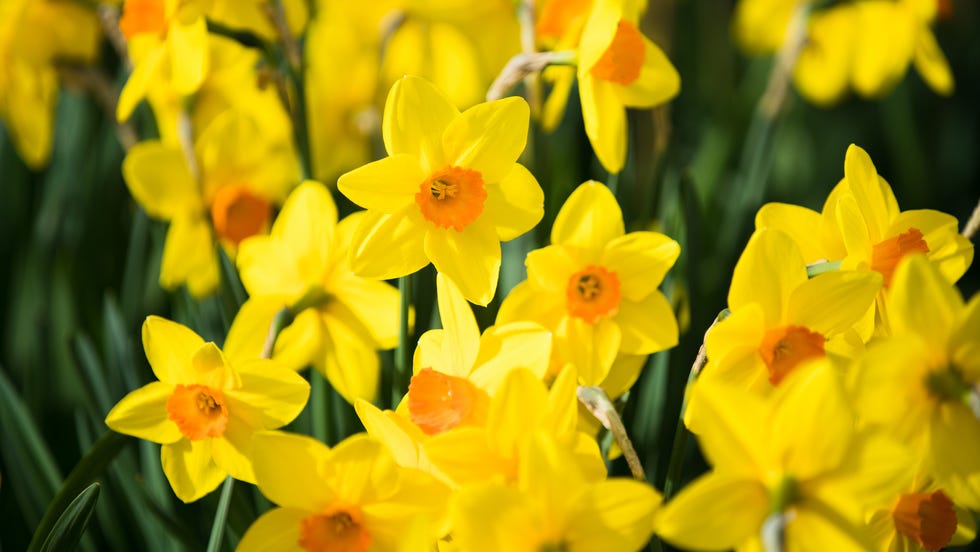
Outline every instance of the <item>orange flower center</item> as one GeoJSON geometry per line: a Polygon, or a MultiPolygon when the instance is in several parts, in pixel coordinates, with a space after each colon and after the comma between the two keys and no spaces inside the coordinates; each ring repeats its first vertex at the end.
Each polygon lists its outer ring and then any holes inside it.
{"type": "Polygon", "coordinates": [[[178,385],[167,401],[166,407],[169,419],[175,422],[182,434],[192,441],[200,440],[209,437],[222,437],[228,421],[228,412],[221,392],[202,385],[178,385]]]}
{"type": "Polygon", "coordinates": [[[466,379],[441,373],[430,368],[424,368],[411,378],[408,394],[408,407],[411,420],[428,435],[435,435],[461,425],[479,425],[485,422],[487,415],[489,400],[487,393],[466,379]]]}
{"type": "Polygon", "coordinates": [[[266,199],[257,195],[247,188],[239,185],[227,185],[218,189],[211,204],[211,216],[216,231],[221,238],[231,241],[236,245],[246,238],[261,232],[268,222],[271,215],[271,206],[266,199]]]}
{"type": "Polygon", "coordinates": [[[642,34],[634,25],[627,21],[620,20],[615,34],[612,41],[600,58],[591,69],[592,75],[596,78],[608,81],[625,86],[629,85],[638,79],[645,59],[645,46],[642,34]]]}
{"type": "Polygon", "coordinates": [[[296,544],[310,552],[366,552],[369,548],[372,541],[372,536],[363,523],[362,515],[358,509],[350,508],[336,508],[323,513],[310,515],[300,521],[300,537],[296,544]]]}
{"type": "Polygon", "coordinates": [[[882,274],[885,287],[889,286],[897,265],[902,258],[911,253],[929,253],[928,244],[924,241],[922,232],[911,226],[907,231],[874,245],[872,251],[871,269],[877,271],[882,274]]]}
{"type": "Polygon", "coordinates": [[[952,502],[942,491],[938,490],[931,493],[917,493],[901,495],[892,512],[897,532],[914,541],[930,552],[936,552],[948,544],[956,531],[957,521],[952,502]]]}
{"type": "Polygon", "coordinates": [[[447,166],[433,174],[420,185],[420,191],[414,196],[424,218],[441,228],[453,228],[460,232],[482,214],[487,195],[481,173],[477,171],[454,166],[447,166]]]}
{"type": "Polygon", "coordinates": [[[165,8],[165,0],[127,0],[124,4],[119,22],[119,29],[128,40],[141,33],[151,33],[164,34],[167,29],[167,24],[165,8]]]}
{"type": "Polygon", "coordinates": [[[777,385],[797,366],[804,361],[825,356],[824,344],[826,338],[818,333],[811,331],[805,327],[791,325],[771,329],[767,331],[758,350],[769,370],[769,380],[772,385],[777,385]]]}
{"type": "Polygon", "coordinates": [[[569,279],[566,290],[566,309],[569,315],[580,318],[591,324],[597,323],[600,319],[614,316],[618,311],[618,306],[621,298],[620,283],[615,272],[607,270],[601,266],[589,265],[584,270],[574,273],[569,279]]]}
{"type": "Polygon", "coordinates": [[[560,39],[574,26],[577,21],[585,17],[591,7],[593,0],[552,0],[544,4],[536,25],[536,35],[540,38],[560,39]]]}

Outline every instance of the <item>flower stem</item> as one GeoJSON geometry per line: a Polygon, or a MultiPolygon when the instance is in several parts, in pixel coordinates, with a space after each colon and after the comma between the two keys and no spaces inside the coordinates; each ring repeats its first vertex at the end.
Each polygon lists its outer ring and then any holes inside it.
{"type": "Polygon", "coordinates": [[[577,392],[578,399],[603,425],[607,430],[611,432],[620,448],[634,478],[640,481],[646,481],[645,473],[638,456],[627,433],[621,418],[608,396],[602,388],[597,386],[579,386],[577,392]]]}
{"type": "Polygon", "coordinates": [[[260,358],[270,359],[273,353],[275,344],[280,333],[284,329],[292,323],[294,318],[290,307],[282,307],[274,316],[269,328],[267,336],[260,354],[260,358]]]}
{"type": "Polygon", "coordinates": [[[410,337],[409,316],[411,305],[411,275],[400,277],[398,286],[401,299],[399,319],[399,339],[395,355],[395,374],[392,381],[391,392],[392,408],[396,407],[407,390],[411,374],[411,361],[412,349],[409,342],[410,337]]]}
{"type": "Polygon", "coordinates": [[[966,224],[962,232],[963,236],[970,240],[972,240],[980,227],[980,202],[978,202],[966,224]]]}
{"type": "Polygon", "coordinates": [[[327,383],[326,377],[317,370],[312,369],[310,374],[311,386],[312,416],[312,429],[313,437],[322,442],[331,444],[329,428],[329,424],[331,405],[330,389],[327,383]]]}
{"type": "Polygon", "coordinates": [[[234,486],[234,478],[228,476],[224,481],[207,547],[207,552],[217,552],[220,548],[224,533],[224,529],[230,505],[230,500],[234,486]]]}

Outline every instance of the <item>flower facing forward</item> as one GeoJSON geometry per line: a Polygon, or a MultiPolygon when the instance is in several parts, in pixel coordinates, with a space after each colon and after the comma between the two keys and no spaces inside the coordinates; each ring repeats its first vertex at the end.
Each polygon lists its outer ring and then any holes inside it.
{"type": "Polygon", "coordinates": [[[381,444],[364,434],[352,436],[331,449],[310,437],[279,432],[264,432],[256,436],[254,459],[257,484],[263,494],[279,506],[265,513],[255,521],[242,538],[238,550],[244,552],[257,551],[362,552],[431,549],[442,531],[448,494],[447,488],[419,470],[399,468],[381,444]],[[421,521],[430,531],[420,536],[412,529],[421,521]],[[416,548],[406,547],[406,539],[414,539],[416,548]]]}
{"type": "Polygon", "coordinates": [[[577,74],[583,118],[587,135],[600,162],[611,173],[619,173],[625,162],[627,147],[627,131],[626,108],[650,108],[668,101],[680,91],[680,78],[676,70],[663,52],[640,32],[636,15],[626,9],[624,0],[596,0],[583,30],[579,46],[577,74]]]}
{"type": "Polygon", "coordinates": [[[555,332],[555,351],[552,366],[559,368],[566,363],[575,363],[581,385],[599,385],[606,378],[618,353],[645,355],[674,346],[678,338],[678,328],[671,306],[657,287],[680,253],[678,243],[661,233],[643,231],[626,234],[621,210],[612,193],[601,183],[590,181],[578,187],[562,207],[553,226],[550,246],[531,252],[526,259],[528,279],[515,287],[501,306],[498,323],[530,319],[555,332]]]}
{"type": "Polygon", "coordinates": [[[358,398],[373,400],[376,395],[380,363],[377,350],[394,348],[397,343],[399,292],[387,283],[358,277],[350,271],[347,254],[350,238],[364,213],[356,213],[337,223],[337,209],[327,189],[317,182],[307,181],[294,190],[287,199],[269,234],[251,237],[242,242],[236,259],[243,283],[250,296],[238,316],[254,318],[255,323],[239,326],[249,330],[250,336],[236,340],[251,347],[253,354],[257,354],[263,342],[266,330],[278,310],[289,305],[295,320],[279,336],[273,354],[274,358],[297,370],[311,364],[324,374],[338,392],[351,403],[358,398]]]}
{"type": "Polygon", "coordinates": [[[214,343],[206,343],[190,329],[160,317],[150,316],[144,323],[142,333],[146,356],[158,380],[126,395],[107,415],[106,424],[115,431],[162,444],[161,459],[164,471],[176,495],[185,502],[194,501],[215,489],[226,476],[254,483],[255,478],[250,458],[253,432],[260,430],[278,428],[292,421],[304,407],[309,395],[309,385],[297,374],[270,360],[255,358],[227,358],[214,343]]]}
{"type": "Polygon", "coordinates": [[[387,98],[383,120],[383,138],[388,157],[342,175],[337,183],[341,193],[369,211],[352,238],[351,265],[355,273],[370,278],[387,279],[411,274],[432,262],[438,271],[450,277],[469,301],[485,306],[494,295],[501,259],[500,242],[512,239],[531,229],[543,216],[543,191],[528,170],[516,162],[525,145],[530,111],[524,99],[509,98],[477,105],[461,113],[433,85],[418,77],[404,77],[393,86],[387,98]]]}

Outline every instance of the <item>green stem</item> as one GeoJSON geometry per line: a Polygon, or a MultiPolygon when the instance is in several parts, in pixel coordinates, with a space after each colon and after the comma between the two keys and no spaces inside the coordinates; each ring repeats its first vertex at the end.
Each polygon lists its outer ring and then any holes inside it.
{"type": "Polygon", "coordinates": [[[322,442],[330,444],[329,424],[331,404],[330,388],[327,384],[327,380],[318,370],[312,369],[310,378],[311,382],[312,422],[312,429],[313,437],[322,442]]]}
{"type": "Polygon", "coordinates": [[[76,496],[86,487],[96,480],[109,463],[115,458],[125,445],[134,438],[111,431],[107,431],[93,445],[66,478],[55,496],[49,505],[31,540],[28,551],[33,552],[40,550],[42,545],[61,514],[76,496]]]}
{"type": "Polygon", "coordinates": [[[808,278],[814,278],[814,277],[824,273],[839,270],[842,263],[841,259],[836,261],[827,261],[814,263],[807,266],[807,274],[808,278]]]}
{"type": "Polygon", "coordinates": [[[225,524],[227,519],[232,493],[234,486],[234,478],[227,476],[224,482],[219,500],[206,551],[209,552],[217,552],[220,548],[224,533],[225,524]]]}
{"type": "Polygon", "coordinates": [[[411,373],[411,361],[412,349],[410,339],[409,315],[411,306],[411,274],[399,278],[399,292],[401,298],[399,320],[399,339],[395,356],[395,374],[391,387],[392,407],[397,406],[401,399],[407,391],[411,373]]]}
{"type": "Polygon", "coordinates": [[[291,324],[294,319],[293,310],[289,307],[282,307],[274,316],[272,321],[262,350],[260,354],[260,358],[268,359],[272,357],[276,341],[281,331],[291,324]]]}
{"type": "Polygon", "coordinates": [[[602,424],[614,437],[620,448],[634,478],[640,481],[646,481],[645,473],[638,456],[627,433],[621,418],[615,407],[603,389],[597,386],[579,386],[577,390],[577,396],[579,400],[602,424]]]}

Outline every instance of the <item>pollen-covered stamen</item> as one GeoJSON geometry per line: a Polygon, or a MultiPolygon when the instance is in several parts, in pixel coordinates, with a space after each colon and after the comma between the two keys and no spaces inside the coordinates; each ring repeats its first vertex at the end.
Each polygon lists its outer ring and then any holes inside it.
{"type": "Polygon", "coordinates": [[[408,407],[411,420],[426,434],[434,435],[461,425],[479,425],[485,422],[487,416],[489,401],[487,393],[466,379],[442,373],[430,368],[424,368],[411,378],[408,394],[408,407]]]}
{"type": "Polygon", "coordinates": [[[900,534],[916,542],[930,552],[936,552],[948,544],[956,532],[957,520],[952,501],[939,489],[931,493],[914,493],[901,495],[892,512],[896,530],[900,534]]]}
{"type": "Polygon", "coordinates": [[[366,552],[370,547],[373,537],[364,525],[362,513],[356,508],[333,508],[325,512],[308,516],[300,521],[300,537],[297,542],[300,547],[310,552],[366,552]]]}
{"type": "Polygon", "coordinates": [[[871,269],[881,273],[886,287],[890,285],[895,270],[900,260],[907,255],[913,253],[920,253],[924,254],[930,251],[921,231],[911,226],[907,231],[899,234],[874,245],[872,249],[871,269]]]}
{"type": "Polygon", "coordinates": [[[772,385],[777,385],[802,362],[812,359],[821,358],[825,355],[824,345],[826,340],[822,334],[814,332],[803,326],[788,325],[771,329],[766,332],[758,350],[769,371],[769,380],[772,385]]]}
{"type": "Polygon", "coordinates": [[[607,270],[603,266],[589,265],[584,269],[573,274],[569,279],[566,290],[566,309],[569,315],[580,318],[591,324],[597,323],[600,319],[614,316],[618,312],[618,308],[621,297],[619,280],[615,272],[607,270]]]}
{"type": "Polygon", "coordinates": [[[414,197],[424,218],[440,228],[452,228],[460,232],[481,215],[487,195],[482,176],[479,171],[453,166],[447,166],[431,175],[421,183],[419,192],[414,197]]]}
{"type": "Polygon", "coordinates": [[[271,218],[271,207],[269,201],[253,192],[245,186],[237,185],[225,185],[217,190],[211,202],[211,215],[215,230],[220,237],[231,242],[236,245],[246,238],[261,233],[271,218]]]}
{"type": "Polygon", "coordinates": [[[192,441],[199,440],[209,437],[222,437],[228,422],[228,413],[221,391],[202,385],[177,385],[167,402],[166,407],[169,419],[175,422],[183,435],[192,441]]]}
{"type": "Polygon", "coordinates": [[[166,32],[168,25],[166,18],[166,0],[125,0],[119,22],[119,28],[127,40],[131,39],[138,34],[151,33],[162,35],[166,32]]]}
{"type": "Polygon", "coordinates": [[[625,20],[620,20],[611,43],[600,58],[590,70],[594,77],[621,85],[628,86],[639,78],[645,58],[645,45],[643,35],[633,24],[625,20]]]}

